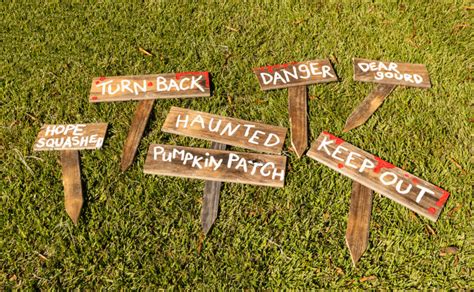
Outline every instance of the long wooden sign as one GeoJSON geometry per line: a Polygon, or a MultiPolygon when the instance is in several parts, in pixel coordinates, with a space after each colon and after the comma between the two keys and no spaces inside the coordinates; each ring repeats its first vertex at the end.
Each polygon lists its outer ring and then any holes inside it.
{"type": "Polygon", "coordinates": [[[176,146],[168,145],[152,144],[149,148],[144,167],[144,173],[153,174],[201,179],[213,181],[233,182],[276,187],[283,187],[286,167],[286,156],[251,153],[245,153],[229,151],[198,148],[176,146]]]}
{"type": "Polygon", "coordinates": [[[278,154],[281,153],[287,130],[286,128],[232,118],[225,117],[197,111],[176,107],[172,107],[162,127],[162,131],[170,133],[182,135],[209,140],[215,142],[249,149],[258,151],[278,154]]]}
{"type": "Polygon", "coordinates": [[[98,77],[93,79],[89,98],[90,102],[105,102],[148,99],[169,98],[198,97],[205,97],[210,96],[210,80],[208,72],[183,72],[181,73],[173,73],[154,75],[124,76],[108,77],[98,77]]]}
{"type": "Polygon", "coordinates": [[[434,185],[414,176],[407,172],[381,159],[362,150],[327,132],[322,132],[306,155],[347,176],[365,186],[401,204],[417,213],[426,217],[433,221],[436,221],[446,201],[449,196],[448,192],[434,185]]]}
{"type": "Polygon", "coordinates": [[[32,150],[38,151],[57,150],[69,150],[92,149],[97,149],[102,147],[107,127],[107,123],[95,123],[93,124],[76,124],[54,125],[43,125],[37,137],[32,150]]]}
{"type": "Polygon", "coordinates": [[[285,64],[268,66],[257,68],[253,70],[258,80],[262,90],[266,90],[296,86],[336,81],[338,80],[335,72],[329,60],[327,59],[321,59],[319,60],[312,60],[298,63],[296,62],[285,64]]]}
{"type": "Polygon", "coordinates": [[[431,87],[429,75],[425,65],[421,64],[400,63],[390,62],[385,62],[373,60],[355,58],[353,59],[354,73],[354,80],[359,81],[398,85],[427,88],[431,87]]]}

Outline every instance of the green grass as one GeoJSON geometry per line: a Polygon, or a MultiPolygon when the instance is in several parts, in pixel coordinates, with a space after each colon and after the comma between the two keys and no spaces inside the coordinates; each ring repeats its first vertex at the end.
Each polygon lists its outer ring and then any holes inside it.
{"type": "Polygon", "coordinates": [[[252,4],[234,0],[227,3],[188,3],[148,1],[117,5],[108,0],[95,4],[31,4],[7,1],[1,3],[1,111],[0,288],[111,288],[182,287],[195,288],[228,287],[421,288],[474,288],[472,122],[473,89],[472,11],[467,10],[468,2],[406,1],[396,4],[328,4],[324,1],[311,4],[283,3],[252,4]],[[258,66],[330,57],[341,82],[309,86],[309,115],[311,140],[326,130],[452,193],[437,223],[430,222],[387,198],[376,194],[373,207],[369,248],[357,268],[353,268],[344,240],[351,186],[349,179],[306,157],[299,159],[285,147],[289,168],[285,187],[281,189],[225,183],[222,190],[219,217],[209,237],[201,241],[199,219],[204,181],[147,175],[141,172],[149,143],[165,143],[209,148],[210,142],[162,133],[160,129],[171,105],[288,127],[287,90],[261,91],[251,69],[258,66]],[[92,77],[210,70],[215,89],[211,98],[157,101],[133,166],[124,174],[119,171],[120,155],[136,102],[89,104],[88,94],[92,77]],[[81,151],[81,163],[86,201],[78,227],[73,226],[63,208],[63,190],[58,152],[31,152],[35,136],[43,123],[71,123],[108,121],[109,128],[104,148],[99,151],[81,151]],[[346,134],[341,133],[346,118],[375,85],[352,81],[352,57],[427,64],[432,82],[432,89],[398,88],[366,124],[346,134]],[[456,254],[440,256],[440,250],[448,246],[460,248],[456,254]],[[149,50],[154,56],[144,56],[137,47],[149,50]]]}

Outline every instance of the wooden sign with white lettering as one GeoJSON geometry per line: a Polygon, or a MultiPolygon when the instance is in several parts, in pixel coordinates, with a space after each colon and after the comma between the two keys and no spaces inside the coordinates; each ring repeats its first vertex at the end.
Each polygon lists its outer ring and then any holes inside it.
{"type": "Polygon", "coordinates": [[[33,147],[34,151],[48,151],[61,150],[61,155],[62,177],[63,181],[65,198],[64,199],[66,211],[74,224],[77,224],[83,203],[82,185],[80,173],[80,168],[79,149],[97,149],[102,147],[107,128],[107,123],[95,123],[93,124],[76,124],[54,125],[43,125],[38,135],[33,147]]]}
{"type": "Polygon", "coordinates": [[[177,107],[172,107],[162,127],[162,131],[170,133],[182,135],[209,140],[215,142],[249,149],[264,152],[277,154],[281,153],[287,130],[286,128],[221,116],[211,114],[177,107]]]}
{"type": "Polygon", "coordinates": [[[354,80],[359,81],[380,83],[385,84],[402,85],[407,86],[427,88],[431,87],[429,75],[425,65],[421,64],[386,62],[371,60],[356,58],[353,59],[354,71],[354,80]]]}
{"type": "Polygon", "coordinates": [[[312,60],[298,63],[296,62],[285,64],[268,66],[257,68],[253,70],[258,80],[262,90],[266,90],[313,84],[318,83],[330,82],[338,80],[335,72],[329,60],[327,59],[322,59],[318,60],[312,60]]]}
{"type": "Polygon", "coordinates": [[[286,167],[286,156],[250,153],[245,153],[229,151],[167,145],[152,144],[149,148],[144,167],[144,173],[171,176],[185,177],[213,181],[219,181],[241,183],[277,187],[283,187],[286,167]]]}
{"type": "Polygon", "coordinates": [[[434,185],[414,176],[407,172],[397,167],[348,143],[341,139],[323,131],[312,146],[307,155],[325,165],[347,176],[365,186],[401,204],[419,214],[424,216],[433,221],[436,221],[446,201],[449,196],[448,192],[434,185]]]}
{"type": "Polygon", "coordinates": [[[43,125],[38,135],[33,148],[36,151],[59,150],[97,149],[102,147],[107,128],[107,123],[97,123],[93,124],[77,124],[55,125],[43,125]]]}
{"type": "Polygon", "coordinates": [[[210,96],[210,81],[208,72],[184,72],[180,73],[173,73],[154,75],[124,76],[108,77],[99,77],[93,79],[89,98],[90,102],[106,102],[168,98],[201,97],[205,97],[210,96]]]}

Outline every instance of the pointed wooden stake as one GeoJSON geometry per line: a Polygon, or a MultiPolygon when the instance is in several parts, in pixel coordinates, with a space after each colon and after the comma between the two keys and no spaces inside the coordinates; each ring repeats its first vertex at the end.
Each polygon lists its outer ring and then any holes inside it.
{"type": "Polygon", "coordinates": [[[389,84],[378,84],[366,98],[359,105],[351,114],[347,120],[344,128],[342,132],[346,132],[359,126],[366,122],[368,119],[377,109],[383,102],[386,97],[392,92],[397,85],[389,84]]]}
{"type": "Polygon", "coordinates": [[[288,97],[289,113],[291,128],[291,140],[292,146],[296,153],[299,158],[302,156],[307,148],[308,143],[307,112],[307,91],[306,86],[299,86],[295,87],[288,87],[288,97]]]}
{"type": "Polygon", "coordinates": [[[355,266],[365,251],[368,245],[369,229],[373,196],[373,192],[371,189],[364,186],[353,180],[350,203],[350,207],[346,235],[346,243],[350,252],[353,264],[355,266]]]}
{"type": "MultiPolygon", "coordinates": [[[[216,181],[206,181],[205,184],[202,209],[201,214],[201,221],[204,234],[205,236],[209,232],[215,221],[217,217],[219,205],[219,199],[221,186],[222,182],[216,181]]],[[[224,144],[213,142],[211,148],[217,150],[226,150],[226,145],[224,144]]]]}
{"type": "Polygon", "coordinates": [[[76,150],[66,150],[61,152],[61,156],[62,174],[65,196],[65,208],[67,213],[72,220],[75,225],[77,225],[80,213],[83,203],[82,185],[81,182],[80,171],[79,152],[76,150]]]}
{"type": "Polygon", "coordinates": [[[140,141],[147,123],[152,109],[153,108],[154,100],[141,100],[138,105],[135,112],[129,132],[124,145],[121,161],[121,168],[122,172],[126,171],[130,166],[132,164],[140,141]]]}

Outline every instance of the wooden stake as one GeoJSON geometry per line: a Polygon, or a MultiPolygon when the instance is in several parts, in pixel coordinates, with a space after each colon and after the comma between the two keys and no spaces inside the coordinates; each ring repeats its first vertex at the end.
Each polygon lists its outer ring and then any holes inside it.
{"type": "Polygon", "coordinates": [[[359,126],[366,122],[368,119],[377,109],[383,102],[386,97],[392,92],[397,85],[389,84],[378,84],[366,98],[359,105],[351,114],[347,120],[344,128],[342,132],[346,132],[359,126]]]}
{"type": "Polygon", "coordinates": [[[299,86],[295,87],[288,87],[288,97],[289,113],[291,128],[291,140],[292,146],[296,153],[299,158],[302,156],[307,148],[308,143],[307,112],[307,91],[306,86],[299,86]]]}
{"type": "Polygon", "coordinates": [[[121,163],[121,168],[122,172],[126,171],[130,166],[133,162],[136,152],[142,136],[150,115],[152,108],[153,108],[154,100],[141,100],[138,105],[136,109],[128,135],[125,142],[122,154],[121,163]]]}
{"type": "Polygon", "coordinates": [[[371,213],[373,197],[373,192],[371,189],[364,186],[353,180],[352,188],[350,206],[346,235],[346,245],[348,246],[351,256],[354,267],[355,266],[365,251],[368,245],[369,231],[371,213]]]}
{"type": "MultiPolygon", "coordinates": [[[[216,181],[206,181],[205,184],[202,209],[201,214],[201,221],[204,235],[208,235],[207,234],[213,225],[217,217],[219,205],[220,190],[221,188],[222,182],[216,181]]],[[[211,148],[217,150],[225,150],[227,145],[219,143],[213,142],[211,148]]]]}
{"type": "Polygon", "coordinates": [[[82,185],[81,182],[80,171],[79,152],[76,150],[66,150],[61,152],[61,156],[62,174],[65,196],[65,208],[67,213],[72,220],[75,225],[77,225],[80,213],[83,203],[82,185]]]}

